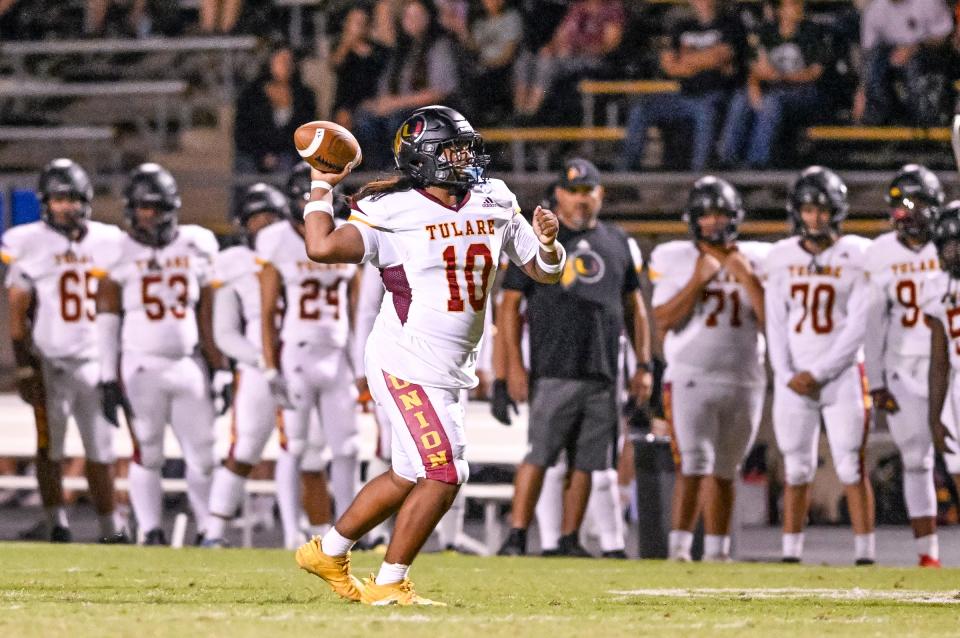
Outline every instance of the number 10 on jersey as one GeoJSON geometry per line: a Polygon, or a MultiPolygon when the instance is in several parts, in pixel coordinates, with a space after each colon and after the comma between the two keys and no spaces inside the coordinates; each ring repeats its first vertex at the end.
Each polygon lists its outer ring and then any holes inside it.
{"type": "MultiPolygon", "coordinates": [[[[474,311],[480,312],[484,309],[488,293],[489,277],[493,264],[493,257],[487,244],[475,243],[469,245],[466,251],[463,269],[466,281],[466,298],[474,311]],[[479,266],[477,261],[482,257],[483,265],[479,266]],[[479,283],[476,279],[479,271],[479,283]]],[[[461,312],[465,310],[464,300],[460,283],[458,277],[458,257],[455,245],[449,245],[444,250],[442,254],[445,264],[445,269],[449,292],[447,307],[450,312],[461,312]]]]}

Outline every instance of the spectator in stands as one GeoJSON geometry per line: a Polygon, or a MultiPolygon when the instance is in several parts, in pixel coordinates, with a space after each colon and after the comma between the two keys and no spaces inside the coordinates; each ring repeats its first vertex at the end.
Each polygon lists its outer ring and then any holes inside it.
{"type": "Polygon", "coordinates": [[[853,115],[855,120],[873,125],[884,124],[904,114],[916,124],[933,124],[942,114],[942,104],[945,93],[943,48],[953,29],[953,22],[949,8],[944,0],[873,0],[863,11],[861,26],[861,43],[864,65],[861,84],[854,101],[853,115]],[[933,95],[939,77],[940,97],[933,95]]]}
{"type": "Polygon", "coordinates": [[[272,50],[267,66],[258,78],[241,92],[236,107],[234,135],[236,153],[235,168],[238,172],[288,172],[299,159],[292,141],[293,132],[302,123],[316,119],[317,115],[316,97],[312,91],[302,82],[295,54],[289,46],[279,45],[272,50]]]}
{"type": "Polygon", "coordinates": [[[605,56],[616,50],[622,40],[626,17],[621,0],[579,0],[572,4],[550,41],[535,54],[526,51],[516,62],[515,112],[522,118],[534,117],[540,110],[549,91],[559,77],[580,76],[600,68],[605,56]]]}
{"type": "Polygon", "coordinates": [[[754,58],[750,65],[746,86],[735,94],[729,106],[719,148],[719,160],[726,165],[739,165],[746,149],[746,163],[752,167],[765,168],[771,163],[771,150],[779,138],[782,126],[788,122],[794,125],[801,121],[809,121],[811,113],[816,111],[821,100],[818,82],[829,62],[830,53],[821,28],[804,17],[804,0],[774,0],[777,16],[776,22],[763,24],[758,33],[750,36],[754,58]]]}
{"type": "Polygon", "coordinates": [[[242,5],[242,0],[201,0],[200,9],[200,31],[205,34],[229,34],[233,32],[241,13],[242,5]]]}
{"type": "Polygon", "coordinates": [[[367,4],[361,4],[350,9],[345,17],[342,32],[336,48],[331,57],[331,64],[336,73],[336,94],[334,100],[334,121],[349,129],[353,127],[352,113],[365,100],[372,98],[376,94],[380,73],[389,55],[390,47],[386,44],[375,39],[371,26],[373,8],[367,4]]]}
{"type": "Polygon", "coordinates": [[[513,65],[523,34],[523,20],[518,11],[505,0],[482,0],[484,15],[468,27],[466,16],[458,13],[451,14],[451,20],[445,23],[446,28],[453,34],[470,55],[471,63],[467,65],[469,81],[467,85],[466,96],[470,106],[471,120],[485,125],[501,121],[512,111],[512,73],[513,65]]]}
{"type": "Polygon", "coordinates": [[[449,103],[458,88],[458,73],[453,42],[443,35],[434,7],[424,0],[407,0],[403,6],[397,43],[380,78],[376,96],[363,102],[355,114],[353,131],[364,150],[364,167],[374,170],[386,168],[392,164],[391,144],[395,131],[414,109],[432,104],[449,103]]]}
{"type": "Polygon", "coordinates": [[[648,127],[681,124],[689,125],[693,148],[688,168],[700,172],[707,164],[713,145],[719,109],[735,82],[738,71],[739,50],[745,39],[740,23],[736,18],[723,13],[718,0],[690,0],[696,16],[678,22],[672,30],[670,45],[660,53],[660,67],[668,77],[680,80],[680,94],[660,94],[645,96],[637,100],[629,110],[626,138],[619,168],[626,170],[638,170],[642,161],[648,127]]]}
{"type": "Polygon", "coordinates": [[[96,36],[104,36],[106,30],[108,13],[112,10],[126,11],[125,27],[123,31],[123,35],[133,35],[142,36],[148,34],[150,28],[148,10],[148,0],[87,0],[84,29],[86,34],[96,36]]]}

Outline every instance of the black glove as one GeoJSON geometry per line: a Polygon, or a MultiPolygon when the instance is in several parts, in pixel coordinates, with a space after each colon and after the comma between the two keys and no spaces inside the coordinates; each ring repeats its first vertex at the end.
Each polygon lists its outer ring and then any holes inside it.
{"type": "Polygon", "coordinates": [[[505,425],[512,425],[509,408],[512,407],[515,414],[519,413],[516,403],[510,398],[507,388],[507,382],[503,379],[496,379],[493,384],[491,403],[491,413],[493,417],[505,425]]]}
{"type": "Polygon", "coordinates": [[[131,407],[120,386],[119,382],[116,381],[100,382],[99,387],[103,414],[106,420],[115,427],[119,427],[119,422],[117,416],[117,409],[123,409],[128,420],[131,418],[133,413],[131,407]]]}

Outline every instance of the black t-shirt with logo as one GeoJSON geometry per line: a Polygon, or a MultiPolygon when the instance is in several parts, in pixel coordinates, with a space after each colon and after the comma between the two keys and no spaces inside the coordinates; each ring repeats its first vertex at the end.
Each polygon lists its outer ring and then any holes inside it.
{"type": "Polygon", "coordinates": [[[693,17],[679,21],[672,30],[671,39],[673,49],[679,53],[686,49],[698,51],[726,43],[733,48],[734,54],[730,69],[725,71],[720,69],[706,70],[688,78],[680,79],[682,94],[699,95],[709,92],[731,88],[738,77],[738,68],[746,36],[738,19],[730,15],[720,14],[709,24],[703,24],[693,17]]]}
{"type": "Polygon", "coordinates": [[[616,381],[619,339],[624,327],[623,295],[637,290],[641,285],[625,232],[616,226],[599,222],[595,228],[576,232],[561,225],[557,236],[567,253],[567,262],[559,284],[551,285],[537,284],[512,263],[504,277],[503,288],[522,292],[527,299],[526,314],[529,329],[531,378],[543,377],[616,381]]]}
{"type": "Polygon", "coordinates": [[[832,54],[829,40],[821,28],[815,23],[804,20],[797,27],[794,33],[788,38],[782,36],[777,23],[768,23],[761,26],[756,35],[751,37],[750,41],[754,48],[765,50],[771,64],[780,74],[796,73],[816,63],[827,65],[832,54]]]}

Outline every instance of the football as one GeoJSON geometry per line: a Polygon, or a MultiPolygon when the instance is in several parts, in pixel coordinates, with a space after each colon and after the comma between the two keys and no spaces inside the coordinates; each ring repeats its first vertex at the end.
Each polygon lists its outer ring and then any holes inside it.
{"type": "Polygon", "coordinates": [[[300,156],[315,169],[330,173],[340,173],[349,163],[355,167],[362,161],[362,153],[359,143],[350,131],[335,123],[327,121],[312,121],[299,126],[294,133],[294,142],[300,156]]]}

